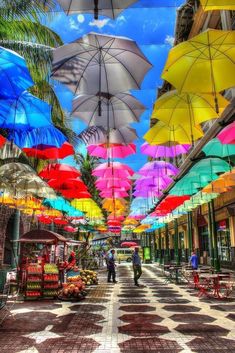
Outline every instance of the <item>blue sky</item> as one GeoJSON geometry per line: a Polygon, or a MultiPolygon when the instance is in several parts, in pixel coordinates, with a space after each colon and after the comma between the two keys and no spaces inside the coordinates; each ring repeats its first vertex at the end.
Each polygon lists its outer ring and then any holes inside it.
{"type": "MultiPolygon", "coordinates": [[[[92,14],[78,14],[66,16],[64,12],[58,12],[47,25],[57,32],[61,37],[64,43],[68,43],[79,38],[85,34],[91,32],[128,37],[135,40],[153,66],[146,76],[142,83],[141,90],[130,92],[134,95],[147,107],[146,112],[142,115],[140,123],[131,125],[137,130],[139,138],[135,143],[137,144],[137,155],[131,156],[121,161],[125,162],[136,171],[146,162],[146,156],[140,155],[140,145],[144,142],[142,138],[145,133],[149,128],[149,121],[154,101],[155,101],[157,88],[161,86],[161,80],[160,76],[169,51],[174,39],[174,32],[177,8],[185,1],[182,0],[140,0],[124,11],[119,15],[117,19],[112,20],[107,17],[99,16],[99,20],[94,20],[92,14]]],[[[56,92],[64,109],[71,112],[71,103],[74,95],[65,87],[60,84],[55,84],[56,92]]],[[[79,132],[86,127],[84,123],[77,121],[73,125],[74,131],[79,132]]],[[[65,161],[72,163],[70,158],[65,161]]]]}

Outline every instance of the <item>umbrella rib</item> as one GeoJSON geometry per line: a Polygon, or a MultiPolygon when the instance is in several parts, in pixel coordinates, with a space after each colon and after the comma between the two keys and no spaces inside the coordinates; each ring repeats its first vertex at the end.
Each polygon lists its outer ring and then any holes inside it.
{"type": "MultiPolygon", "coordinates": [[[[116,98],[120,100],[123,104],[127,106],[129,110],[134,116],[136,121],[139,121],[139,114],[138,116],[136,112],[135,114],[135,110],[131,108],[131,107],[125,100],[120,97],[117,98],[117,95],[116,98]]],[[[125,95],[127,96],[131,96],[129,97],[135,98],[132,95],[128,94],[125,95]]],[[[144,110],[140,115],[146,110],[144,106],[144,110]]],[[[139,100],[138,103],[140,103],[139,100]]]]}

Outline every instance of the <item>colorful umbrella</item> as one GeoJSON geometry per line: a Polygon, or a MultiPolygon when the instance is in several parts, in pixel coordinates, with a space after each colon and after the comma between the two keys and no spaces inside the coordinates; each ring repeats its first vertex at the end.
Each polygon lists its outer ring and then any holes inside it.
{"type": "Polygon", "coordinates": [[[72,233],[76,233],[77,231],[77,229],[71,226],[65,226],[63,229],[67,232],[72,233]]]}
{"type": "Polygon", "coordinates": [[[136,130],[128,126],[123,126],[119,128],[115,129],[103,130],[105,129],[101,126],[96,126],[96,129],[95,133],[91,133],[90,134],[90,130],[93,132],[93,131],[92,127],[85,130],[79,135],[80,138],[89,145],[106,144],[107,146],[115,144],[123,144],[127,145],[131,143],[136,139],[138,138],[137,133],[136,135],[136,130]]]}
{"type": "Polygon", "coordinates": [[[133,247],[131,246],[135,247],[139,245],[135,242],[122,242],[121,245],[121,247],[133,247]]]}
{"type": "Polygon", "coordinates": [[[48,181],[48,185],[58,191],[76,189],[81,192],[82,191],[87,191],[87,187],[86,186],[82,180],[78,178],[70,178],[65,180],[60,178],[56,179],[51,179],[48,181]]]}
{"type": "Polygon", "coordinates": [[[58,80],[67,85],[75,94],[80,93],[97,94],[101,95],[101,92],[113,94],[134,89],[139,89],[142,81],[145,75],[152,66],[148,61],[135,42],[127,38],[111,36],[94,33],[90,33],[73,42],[55,49],[53,53],[54,57],[52,73],[54,79],[58,80]]]}
{"type": "Polygon", "coordinates": [[[169,126],[159,121],[144,135],[144,139],[151,145],[163,145],[161,144],[168,145],[169,143],[180,144],[191,144],[193,140],[194,142],[204,136],[202,129],[198,127],[191,126],[186,124],[181,124],[174,126],[169,126]]]}
{"type": "Polygon", "coordinates": [[[71,199],[75,199],[73,198],[80,199],[84,199],[91,198],[91,194],[87,191],[81,191],[77,189],[71,189],[67,190],[60,190],[61,195],[66,198],[71,199]]]}
{"type": "Polygon", "coordinates": [[[21,148],[39,148],[37,149],[45,148],[45,146],[52,147],[61,147],[67,140],[64,134],[59,130],[53,126],[48,126],[43,128],[33,129],[29,131],[13,131],[8,134],[8,139],[15,142],[15,144],[21,148]]]}
{"type": "Polygon", "coordinates": [[[0,98],[12,98],[12,97],[16,98],[24,91],[28,88],[34,85],[28,69],[24,58],[15,52],[11,51],[11,50],[0,47],[0,79],[1,85],[0,98]]]}
{"type": "Polygon", "coordinates": [[[227,162],[219,158],[207,158],[198,162],[192,167],[190,171],[201,175],[203,174],[207,174],[211,175],[221,173],[227,172],[231,170],[231,168],[227,162]]]}
{"type": "Polygon", "coordinates": [[[165,67],[163,71],[162,78],[168,81],[181,92],[195,92],[199,93],[212,92],[215,97],[215,107],[217,112],[219,112],[219,108],[218,99],[216,93],[231,87],[235,86],[235,64],[234,60],[235,54],[235,35],[234,31],[224,31],[212,29],[209,29],[186,41],[181,43],[172,49],[169,54],[165,67]]]}
{"type": "Polygon", "coordinates": [[[158,119],[163,122],[170,126],[173,126],[184,123],[191,125],[196,126],[208,120],[214,119],[219,117],[230,102],[218,93],[217,98],[219,110],[218,112],[215,111],[214,106],[214,95],[210,93],[180,93],[175,90],[167,92],[158,98],[154,106],[152,118],[158,119]]]}
{"type": "Polygon", "coordinates": [[[133,122],[138,122],[141,115],[145,110],[145,107],[135,97],[128,93],[118,93],[115,95],[111,95],[108,93],[100,93],[102,94],[90,95],[80,95],[76,97],[73,101],[72,116],[75,116],[84,121],[87,125],[91,126],[93,125],[97,126],[101,126],[111,128],[118,128],[133,122]]]}
{"type": "MultiPolygon", "coordinates": [[[[2,140],[5,144],[0,147],[0,158],[1,160],[18,158],[23,154],[21,150],[13,143],[9,141],[6,142],[6,139],[2,140]]],[[[0,146],[1,144],[1,136],[0,138],[0,146]]]]}
{"type": "Polygon", "coordinates": [[[91,145],[87,146],[87,150],[90,155],[105,159],[110,158],[108,157],[115,158],[125,158],[128,156],[136,153],[136,148],[135,144],[132,143],[127,145],[119,144],[108,144],[110,145],[105,144],[91,145]]]}
{"type": "Polygon", "coordinates": [[[79,171],[75,168],[69,165],[63,164],[59,164],[53,163],[55,164],[48,164],[39,174],[39,176],[45,179],[49,179],[66,178],[75,178],[80,176],[81,175],[79,171]]]}
{"type": "Polygon", "coordinates": [[[122,188],[126,190],[129,190],[131,187],[131,181],[127,179],[128,180],[123,179],[113,178],[106,178],[104,179],[98,179],[95,183],[97,189],[101,190],[113,188],[122,188]]]}
{"type": "Polygon", "coordinates": [[[26,131],[36,128],[42,128],[52,124],[51,117],[51,106],[45,102],[34,96],[25,90],[19,97],[15,98],[0,99],[0,119],[3,119],[0,122],[0,127],[6,129],[26,131]]]}
{"type": "Polygon", "coordinates": [[[56,147],[45,145],[38,145],[37,148],[31,147],[33,148],[23,148],[23,150],[27,156],[46,160],[49,159],[53,160],[54,159],[62,159],[68,156],[76,154],[75,153],[73,146],[67,142],[64,142],[62,146],[60,147],[56,147]]]}
{"type": "Polygon", "coordinates": [[[93,170],[92,175],[95,176],[105,178],[115,177],[116,178],[127,178],[133,175],[134,173],[134,171],[128,166],[119,162],[111,162],[109,163],[103,163],[101,164],[93,170]]]}
{"type": "Polygon", "coordinates": [[[79,0],[58,0],[58,2],[62,7],[67,14],[84,13],[94,13],[94,19],[98,19],[99,15],[109,17],[113,19],[117,17],[122,11],[137,0],[79,0]]]}
{"type": "Polygon", "coordinates": [[[234,121],[223,129],[217,136],[217,137],[223,145],[224,144],[235,144],[235,121],[234,121]]]}
{"type": "MultiPolygon", "coordinates": [[[[222,144],[218,138],[214,138],[205,145],[202,150],[205,154],[207,156],[214,156],[223,158],[235,155],[235,144],[222,144]]],[[[234,137],[234,142],[235,140],[235,135],[234,137]]]]}
{"type": "Polygon", "coordinates": [[[100,192],[100,196],[103,198],[122,198],[127,197],[129,196],[128,192],[125,191],[127,190],[120,190],[115,189],[111,190],[104,190],[100,192]]]}
{"type": "Polygon", "coordinates": [[[188,144],[183,144],[181,145],[172,143],[172,146],[158,145],[149,145],[148,143],[144,143],[140,148],[141,152],[142,153],[149,156],[153,158],[157,158],[162,157],[169,158],[167,157],[173,158],[179,155],[186,154],[188,153],[192,145],[188,144]]]}
{"type": "Polygon", "coordinates": [[[200,0],[201,3],[204,10],[204,11],[223,10],[235,10],[235,2],[232,0],[200,0]]]}
{"type": "Polygon", "coordinates": [[[172,179],[166,175],[162,175],[158,177],[151,176],[149,177],[143,177],[139,179],[135,182],[135,187],[139,189],[142,189],[146,187],[150,187],[161,189],[163,189],[167,187],[172,183],[172,179]]]}
{"type": "Polygon", "coordinates": [[[172,164],[168,162],[162,161],[152,161],[154,162],[149,162],[144,165],[139,171],[138,173],[144,176],[154,176],[154,177],[167,175],[168,176],[172,176],[177,175],[179,171],[177,167],[176,167],[172,164]]]}
{"type": "Polygon", "coordinates": [[[64,218],[54,218],[53,222],[55,223],[53,224],[60,225],[67,225],[68,224],[68,220],[64,218]]]}

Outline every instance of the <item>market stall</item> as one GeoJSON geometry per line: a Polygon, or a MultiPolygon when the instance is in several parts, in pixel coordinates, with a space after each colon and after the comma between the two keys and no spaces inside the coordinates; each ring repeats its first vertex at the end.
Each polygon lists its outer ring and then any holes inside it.
{"type": "Polygon", "coordinates": [[[60,235],[54,232],[46,230],[32,230],[22,236],[19,240],[20,246],[19,275],[24,293],[26,299],[49,298],[57,297],[58,291],[60,286],[59,265],[61,262],[65,260],[66,246],[67,239],[60,235]],[[63,253],[58,256],[57,247],[62,244],[63,248],[63,253]]]}

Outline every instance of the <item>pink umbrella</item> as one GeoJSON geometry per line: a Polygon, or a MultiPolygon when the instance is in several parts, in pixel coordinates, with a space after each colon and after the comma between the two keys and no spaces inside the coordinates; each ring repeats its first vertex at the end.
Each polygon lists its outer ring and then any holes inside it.
{"type": "Polygon", "coordinates": [[[135,242],[123,242],[122,244],[121,242],[121,247],[135,247],[139,245],[135,242]]]}
{"type": "Polygon", "coordinates": [[[145,188],[146,186],[149,187],[156,187],[160,189],[164,189],[168,187],[172,182],[173,180],[169,177],[166,175],[161,175],[163,176],[156,177],[150,176],[152,177],[141,177],[140,179],[136,180],[135,184],[136,188],[141,189],[145,188]]]}
{"type": "Polygon", "coordinates": [[[108,220],[114,220],[123,221],[125,217],[123,216],[119,216],[112,214],[111,213],[108,217],[108,220]]]}
{"type": "Polygon", "coordinates": [[[71,226],[65,226],[64,229],[66,232],[74,233],[78,230],[77,229],[71,226]]]}
{"type": "Polygon", "coordinates": [[[168,162],[162,161],[152,161],[154,162],[149,162],[144,165],[139,171],[138,173],[144,176],[156,176],[154,177],[165,175],[170,176],[177,175],[179,171],[179,169],[172,164],[168,162]]]}
{"type": "Polygon", "coordinates": [[[135,214],[131,215],[131,214],[127,217],[129,218],[137,220],[141,220],[145,218],[146,216],[142,214],[135,214]]]}
{"type": "Polygon", "coordinates": [[[223,145],[224,144],[235,144],[235,121],[234,121],[223,129],[217,136],[217,137],[223,145]]]}
{"type": "Polygon", "coordinates": [[[91,145],[87,146],[87,150],[90,155],[93,156],[99,157],[104,159],[111,158],[125,158],[128,156],[136,153],[136,148],[135,144],[132,143],[127,145],[121,144],[111,144],[108,149],[107,144],[103,144],[91,145]]]}
{"type": "Polygon", "coordinates": [[[112,190],[105,190],[100,193],[100,196],[103,198],[120,198],[127,197],[129,196],[127,192],[124,190],[118,190],[112,189],[114,190],[110,189],[112,190]]]}
{"type": "Polygon", "coordinates": [[[165,157],[170,157],[172,158],[182,154],[186,154],[190,150],[191,146],[190,144],[186,144],[170,146],[158,145],[149,145],[148,143],[144,143],[141,147],[140,149],[143,154],[150,156],[154,158],[165,157]]]}
{"type": "Polygon", "coordinates": [[[124,188],[125,190],[129,190],[131,187],[131,181],[129,180],[120,179],[116,178],[107,178],[103,179],[98,179],[95,183],[97,189],[102,190],[112,188],[124,188]]]}
{"type": "Polygon", "coordinates": [[[93,170],[92,175],[95,176],[105,178],[113,177],[122,178],[127,178],[133,175],[134,173],[134,171],[128,166],[119,162],[111,162],[109,163],[105,163],[101,164],[93,170]]]}

